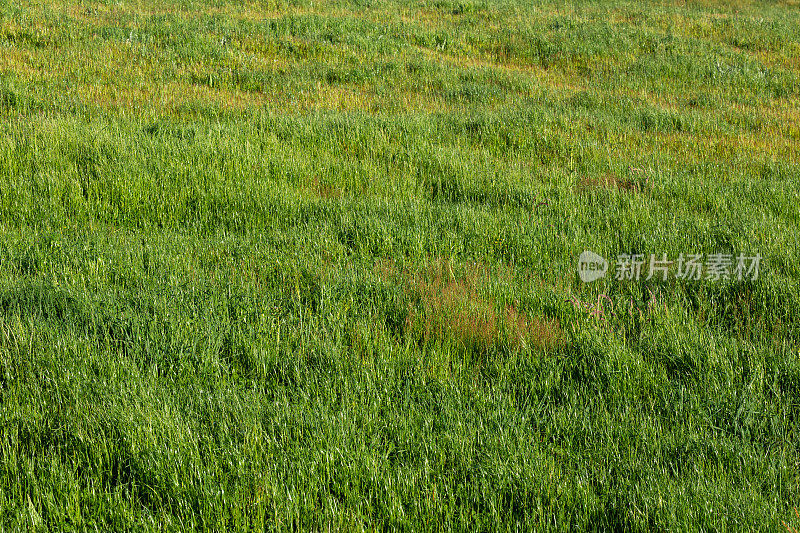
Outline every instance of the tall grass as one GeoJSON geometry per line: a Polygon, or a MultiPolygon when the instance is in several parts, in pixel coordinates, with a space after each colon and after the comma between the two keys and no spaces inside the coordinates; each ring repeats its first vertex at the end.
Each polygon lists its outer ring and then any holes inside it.
{"type": "Polygon", "coordinates": [[[794,2],[576,2],[341,0],[150,2],[51,0],[0,4],[0,530],[310,530],[334,529],[607,530],[794,530],[800,493],[800,331],[799,134],[800,27],[794,2]],[[576,262],[585,248],[612,259],[619,253],[759,253],[764,257],[759,279],[742,281],[579,281],[576,262]]]}

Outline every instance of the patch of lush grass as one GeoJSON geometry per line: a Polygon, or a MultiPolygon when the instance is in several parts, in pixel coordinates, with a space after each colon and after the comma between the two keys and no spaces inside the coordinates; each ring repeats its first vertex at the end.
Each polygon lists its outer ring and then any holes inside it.
{"type": "Polygon", "coordinates": [[[796,2],[587,2],[311,0],[156,2],[43,0],[0,4],[0,529],[197,529],[762,530],[800,527],[793,509],[800,504],[800,215],[800,30],[796,2]],[[576,259],[587,248],[612,259],[616,254],[761,253],[764,266],[755,281],[578,281],[576,259]]]}

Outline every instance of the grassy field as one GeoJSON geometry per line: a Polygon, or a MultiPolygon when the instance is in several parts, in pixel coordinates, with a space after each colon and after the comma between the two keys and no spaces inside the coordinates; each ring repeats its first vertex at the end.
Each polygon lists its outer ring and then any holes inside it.
{"type": "Polygon", "coordinates": [[[800,2],[432,0],[2,0],[0,4],[0,531],[27,530],[430,530],[797,531],[800,521],[800,362],[800,2]],[[579,280],[578,256],[586,249],[613,259],[620,253],[762,255],[757,280],[579,280]]]}

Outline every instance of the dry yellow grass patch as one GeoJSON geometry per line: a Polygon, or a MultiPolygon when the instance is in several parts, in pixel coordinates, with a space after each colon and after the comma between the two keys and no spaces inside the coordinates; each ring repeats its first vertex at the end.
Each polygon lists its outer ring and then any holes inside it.
{"type": "Polygon", "coordinates": [[[138,108],[151,99],[152,95],[150,91],[129,87],[120,87],[90,84],[77,86],[73,90],[74,94],[83,102],[89,102],[105,110],[111,109],[128,108],[138,108]]]}
{"type": "MultiPolygon", "coordinates": [[[[777,131],[774,137],[763,131],[761,132],[734,135],[712,133],[703,135],[674,133],[657,133],[646,136],[649,144],[642,144],[639,149],[681,159],[686,165],[711,158],[726,162],[732,157],[761,161],[767,154],[778,159],[782,158],[794,163],[800,162],[800,147],[792,139],[782,135],[783,132],[777,131]]],[[[644,134],[640,138],[645,139],[644,134]]]]}
{"type": "MultiPolygon", "coordinates": [[[[684,95],[649,91],[641,88],[637,90],[618,90],[614,89],[606,91],[603,94],[612,100],[621,97],[629,97],[665,111],[681,112],[686,110],[684,95]]],[[[713,112],[718,113],[717,109],[713,112]]]]}
{"type": "Polygon", "coordinates": [[[28,80],[42,78],[46,71],[39,62],[35,53],[29,50],[13,47],[0,47],[0,72],[7,73],[12,73],[21,79],[28,80]]]}
{"type": "Polygon", "coordinates": [[[87,26],[99,26],[113,23],[119,17],[120,13],[119,9],[109,6],[99,2],[80,2],[82,3],[69,4],[62,7],[61,11],[70,18],[78,22],[87,26]]]}
{"type": "Polygon", "coordinates": [[[410,24],[416,23],[431,28],[438,28],[445,24],[453,24],[454,20],[454,16],[450,13],[446,11],[421,8],[412,11],[410,10],[405,11],[400,14],[400,19],[403,23],[410,24]]]}
{"type": "Polygon", "coordinates": [[[773,121],[782,127],[784,135],[793,140],[800,140],[800,98],[792,97],[793,98],[772,101],[769,106],[757,109],[766,119],[773,121]]]}
{"type": "MultiPolygon", "coordinates": [[[[299,15],[323,12],[324,0],[319,0],[313,2],[313,7],[306,8],[292,7],[288,7],[285,9],[269,6],[265,7],[262,2],[246,2],[228,3],[221,7],[213,7],[203,10],[202,13],[208,15],[216,15],[221,16],[227,19],[255,21],[274,19],[290,15],[299,15]]],[[[329,13],[326,9],[325,14],[329,13]]]]}
{"type": "Polygon", "coordinates": [[[305,94],[301,94],[301,106],[303,109],[326,110],[337,110],[341,111],[354,110],[364,110],[369,111],[373,102],[372,98],[367,95],[365,87],[361,85],[329,85],[318,83],[317,84],[315,93],[310,91],[305,94]]]}
{"type": "Polygon", "coordinates": [[[48,44],[55,41],[57,36],[54,28],[46,23],[43,17],[30,17],[23,26],[11,18],[0,18],[0,39],[6,42],[8,46],[19,48],[30,48],[35,47],[39,44],[48,44]]]}
{"type": "Polygon", "coordinates": [[[437,63],[444,64],[459,68],[465,68],[495,70],[508,74],[519,75],[536,79],[543,86],[563,92],[569,95],[585,90],[589,87],[582,78],[575,73],[562,69],[546,69],[539,65],[522,63],[511,61],[503,62],[493,61],[486,58],[472,57],[457,57],[441,51],[433,50],[417,46],[413,46],[414,50],[422,55],[427,59],[437,63]]]}
{"type": "Polygon", "coordinates": [[[800,43],[792,42],[786,44],[784,48],[778,53],[772,52],[759,51],[751,53],[754,58],[767,67],[773,68],[777,67],[786,69],[796,73],[800,71],[800,43]]]}
{"type": "Polygon", "coordinates": [[[171,82],[162,86],[144,87],[137,87],[126,85],[102,84],[83,84],[75,86],[72,92],[83,102],[94,105],[105,111],[120,111],[153,112],[157,114],[175,114],[179,108],[188,104],[213,105],[221,109],[238,111],[257,106],[262,106],[266,101],[265,96],[237,91],[231,91],[171,82]]]}
{"type": "MultiPolygon", "coordinates": [[[[669,3],[675,6],[682,7],[686,6],[701,7],[711,9],[723,8],[729,12],[733,12],[745,10],[752,8],[758,8],[758,2],[751,0],[727,0],[723,3],[718,0],[675,0],[669,3]]],[[[731,15],[728,13],[715,13],[710,16],[726,17],[731,15]]]]}
{"type": "Polygon", "coordinates": [[[92,24],[118,17],[124,14],[136,17],[145,17],[171,15],[188,18],[206,15],[217,15],[228,18],[254,21],[277,18],[288,15],[298,15],[310,13],[329,13],[325,0],[315,0],[309,8],[293,7],[279,7],[280,2],[269,3],[256,1],[232,2],[219,6],[207,7],[201,3],[157,2],[142,0],[119,0],[111,6],[97,1],[54,0],[34,3],[29,6],[36,9],[46,8],[66,14],[76,20],[92,24]]]}
{"type": "Polygon", "coordinates": [[[259,93],[253,93],[235,90],[213,88],[204,86],[188,85],[179,82],[167,83],[159,90],[158,95],[162,106],[170,108],[175,108],[188,103],[210,103],[218,105],[223,109],[232,110],[241,110],[249,108],[262,106],[268,101],[266,95],[259,93]]]}
{"type": "Polygon", "coordinates": [[[238,45],[239,51],[248,55],[252,60],[261,62],[268,65],[274,62],[283,61],[283,56],[279,55],[278,42],[275,40],[266,40],[256,35],[246,35],[241,38],[238,45]]]}
{"type": "Polygon", "coordinates": [[[406,87],[407,88],[399,88],[392,98],[392,104],[404,112],[421,112],[429,114],[447,112],[452,110],[453,107],[443,102],[442,98],[432,97],[423,93],[418,92],[406,87]]]}
{"type": "Polygon", "coordinates": [[[759,160],[768,154],[778,159],[784,158],[794,163],[800,162],[800,148],[796,142],[782,136],[765,135],[764,132],[755,134],[725,135],[706,136],[701,143],[708,148],[719,157],[723,158],[733,153],[740,155],[749,155],[759,160]]]}

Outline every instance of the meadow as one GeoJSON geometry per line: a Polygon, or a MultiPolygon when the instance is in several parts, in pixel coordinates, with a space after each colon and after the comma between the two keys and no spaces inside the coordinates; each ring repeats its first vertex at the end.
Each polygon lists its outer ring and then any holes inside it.
{"type": "Polygon", "coordinates": [[[379,530],[562,531],[797,531],[800,524],[800,381],[800,1],[264,0],[1,0],[0,5],[0,531],[370,531],[379,530]],[[579,280],[578,256],[586,249],[611,259],[620,254],[759,254],[764,259],[756,279],[579,280]]]}

